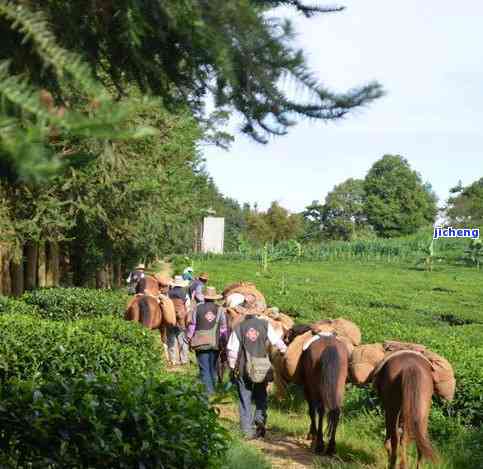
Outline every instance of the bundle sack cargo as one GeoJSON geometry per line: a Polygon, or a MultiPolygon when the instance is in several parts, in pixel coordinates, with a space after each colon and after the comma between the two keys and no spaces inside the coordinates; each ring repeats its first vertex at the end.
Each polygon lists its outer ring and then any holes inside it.
{"type": "Polygon", "coordinates": [[[286,314],[279,311],[279,309],[275,307],[271,307],[266,309],[264,313],[269,319],[275,323],[279,323],[286,333],[289,330],[294,326],[294,322],[292,318],[286,314]]]}
{"type": "Polygon", "coordinates": [[[256,287],[254,283],[248,282],[239,282],[228,285],[223,291],[223,296],[227,305],[230,300],[230,296],[234,294],[241,294],[244,298],[248,295],[253,295],[255,298],[258,307],[263,310],[267,309],[267,304],[264,296],[256,287]]]}
{"type": "Polygon", "coordinates": [[[174,303],[168,296],[161,294],[159,297],[159,305],[161,309],[162,313],[163,321],[166,325],[173,326],[177,324],[176,312],[174,303]]]}
{"type": "Polygon", "coordinates": [[[361,345],[355,348],[351,357],[350,370],[351,379],[354,384],[363,385],[372,381],[374,377],[391,357],[402,352],[409,351],[416,353],[422,356],[428,361],[431,366],[434,385],[435,393],[446,400],[450,401],[454,398],[456,383],[453,369],[450,363],[441,356],[429,350],[424,346],[419,344],[391,341],[387,341],[382,344],[380,343],[361,345]]]}
{"type": "Polygon", "coordinates": [[[317,340],[322,335],[330,333],[335,334],[336,339],[342,342],[346,346],[350,356],[354,346],[360,344],[361,336],[358,326],[350,321],[340,318],[334,320],[327,320],[319,321],[311,325],[311,329],[306,332],[295,337],[288,347],[282,361],[278,361],[280,368],[279,373],[288,381],[300,384],[301,380],[300,370],[299,366],[300,358],[304,350],[312,341],[317,340]]]}
{"type": "Polygon", "coordinates": [[[312,325],[312,330],[314,333],[321,332],[335,332],[339,337],[343,337],[349,340],[353,346],[358,346],[361,342],[361,333],[359,327],[354,323],[350,321],[343,318],[338,318],[334,320],[329,319],[318,321],[312,325]]]}

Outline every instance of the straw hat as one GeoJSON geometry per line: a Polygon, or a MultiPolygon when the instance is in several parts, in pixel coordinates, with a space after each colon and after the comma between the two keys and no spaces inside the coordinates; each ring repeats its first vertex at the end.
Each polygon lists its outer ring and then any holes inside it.
{"type": "Polygon", "coordinates": [[[155,277],[161,286],[166,287],[171,286],[173,282],[173,280],[171,277],[159,275],[160,274],[156,274],[155,277]]]}
{"type": "Polygon", "coordinates": [[[208,281],[209,277],[208,273],[204,272],[200,274],[198,278],[201,280],[203,280],[208,281]]]}
{"type": "Polygon", "coordinates": [[[188,284],[188,282],[184,280],[182,276],[180,275],[176,275],[172,284],[172,287],[186,287],[188,284]]]}
{"type": "Polygon", "coordinates": [[[207,286],[206,291],[204,294],[204,298],[210,300],[218,300],[222,298],[222,295],[218,294],[215,287],[208,287],[207,286]]]}
{"type": "Polygon", "coordinates": [[[135,269],[136,270],[145,270],[145,264],[141,263],[137,265],[135,269]]]}

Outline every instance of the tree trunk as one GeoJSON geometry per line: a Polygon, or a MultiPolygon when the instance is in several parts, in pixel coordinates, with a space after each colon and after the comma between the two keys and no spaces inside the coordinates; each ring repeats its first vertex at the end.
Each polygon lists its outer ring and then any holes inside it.
{"type": "Polygon", "coordinates": [[[98,289],[102,289],[107,288],[107,272],[105,267],[96,272],[96,288],[98,289]]]}
{"type": "Polygon", "coordinates": [[[24,275],[24,282],[25,289],[30,290],[35,289],[37,285],[37,269],[38,251],[38,247],[37,243],[28,242],[24,249],[24,256],[26,260],[24,275]]]}
{"type": "Polygon", "coordinates": [[[59,285],[59,271],[60,257],[59,246],[57,242],[48,242],[47,259],[47,265],[46,286],[51,287],[59,285]]]}
{"type": "Polygon", "coordinates": [[[3,295],[8,296],[12,294],[12,280],[10,270],[10,266],[11,262],[7,255],[6,257],[4,252],[3,260],[2,261],[2,265],[0,265],[0,276],[2,276],[2,291],[3,295]]]}
{"type": "Polygon", "coordinates": [[[42,288],[46,287],[47,279],[47,263],[46,244],[45,242],[41,242],[38,247],[38,267],[37,271],[38,281],[38,287],[42,288]]]}
{"type": "Polygon", "coordinates": [[[15,296],[21,296],[24,291],[24,276],[23,257],[19,263],[13,262],[10,263],[10,270],[12,283],[11,288],[12,294],[15,296]]]}
{"type": "Polygon", "coordinates": [[[4,290],[4,282],[3,267],[5,262],[6,254],[4,246],[0,244],[0,295],[5,295],[4,290]]]}
{"type": "Polygon", "coordinates": [[[114,286],[116,288],[121,288],[122,278],[122,267],[120,262],[116,261],[115,261],[113,266],[114,286]]]}

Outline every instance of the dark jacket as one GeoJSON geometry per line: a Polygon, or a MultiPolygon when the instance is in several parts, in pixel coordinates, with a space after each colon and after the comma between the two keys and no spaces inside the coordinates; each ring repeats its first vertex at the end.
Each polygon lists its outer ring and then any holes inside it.
{"type": "Polygon", "coordinates": [[[241,373],[245,374],[246,356],[246,352],[254,357],[261,358],[267,356],[268,322],[258,318],[254,315],[248,315],[235,329],[235,333],[236,333],[240,343],[240,347],[238,359],[238,368],[241,373]]]}

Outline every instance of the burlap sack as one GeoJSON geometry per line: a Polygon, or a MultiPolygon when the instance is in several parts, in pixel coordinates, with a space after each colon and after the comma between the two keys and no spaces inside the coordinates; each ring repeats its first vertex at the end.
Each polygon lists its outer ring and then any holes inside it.
{"type": "Polygon", "coordinates": [[[357,385],[363,385],[368,383],[372,378],[373,373],[378,364],[384,359],[385,352],[382,343],[376,343],[374,344],[366,344],[355,347],[352,353],[349,369],[350,378],[353,383],[357,385]]]}
{"type": "Polygon", "coordinates": [[[436,394],[449,401],[453,400],[455,394],[456,382],[453,369],[450,363],[446,359],[435,353],[428,350],[424,352],[424,356],[431,362],[433,379],[436,394]]]}
{"type": "Polygon", "coordinates": [[[427,349],[424,345],[413,343],[386,340],[383,344],[384,350],[387,352],[393,352],[403,350],[409,350],[421,353],[425,353],[427,349]]]}
{"type": "Polygon", "coordinates": [[[253,283],[247,282],[238,282],[240,283],[235,283],[227,286],[223,291],[223,297],[226,298],[229,294],[236,293],[240,293],[244,295],[250,294],[254,296],[258,305],[264,310],[267,306],[267,304],[264,295],[260,291],[256,289],[256,287],[253,283]]]}
{"type": "Polygon", "coordinates": [[[281,400],[286,396],[288,383],[285,377],[285,368],[284,357],[275,347],[269,346],[269,354],[270,360],[272,364],[273,370],[273,381],[275,389],[275,397],[280,400],[281,400]]]}
{"type": "Polygon", "coordinates": [[[361,333],[359,327],[354,323],[343,318],[338,318],[334,320],[329,319],[323,320],[317,322],[312,325],[312,329],[314,333],[321,332],[336,332],[339,336],[343,336],[348,338],[355,347],[361,343],[361,333]]]}
{"type": "Polygon", "coordinates": [[[359,327],[354,323],[350,321],[343,318],[338,318],[333,321],[335,331],[338,335],[347,337],[351,341],[354,346],[357,346],[361,344],[361,333],[359,327]]]}
{"type": "Polygon", "coordinates": [[[303,344],[313,336],[312,331],[309,331],[296,337],[290,344],[284,357],[284,362],[282,368],[283,377],[288,381],[301,384],[301,376],[299,364],[300,358],[303,352],[303,344]]]}
{"type": "Polygon", "coordinates": [[[176,317],[176,313],[174,305],[171,299],[164,295],[159,295],[159,305],[161,309],[163,321],[164,325],[174,326],[177,324],[176,317]]]}
{"type": "Polygon", "coordinates": [[[336,335],[336,339],[341,342],[346,346],[348,353],[349,359],[349,361],[351,357],[354,349],[355,348],[351,340],[347,337],[338,335],[337,337],[336,335]]]}
{"type": "Polygon", "coordinates": [[[278,323],[283,327],[285,333],[293,327],[294,323],[293,319],[291,318],[287,315],[276,311],[271,308],[269,308],[265,310],[264,315],[265,315],[272,320],[278,323]]]}

